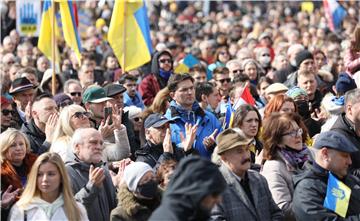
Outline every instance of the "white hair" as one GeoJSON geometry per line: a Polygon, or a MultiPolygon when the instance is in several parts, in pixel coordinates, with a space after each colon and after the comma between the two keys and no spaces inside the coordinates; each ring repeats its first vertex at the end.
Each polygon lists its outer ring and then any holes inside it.
{"type": "Polygon", "coordinates": [[[84,135],[89,133],[90,132],[99,132],[96,129],[92,128],[80,128],[76,129],[71,139],[70,144],[70,145],[74,153],[76,145],[81,144],[83,144],[84,140],[84,135]]]}

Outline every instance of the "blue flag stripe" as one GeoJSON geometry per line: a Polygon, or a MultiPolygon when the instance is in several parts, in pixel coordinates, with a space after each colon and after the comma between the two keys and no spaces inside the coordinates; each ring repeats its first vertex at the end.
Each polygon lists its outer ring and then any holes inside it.
{"type": "Polygon", "coordinates": [[[149,24],[147,16],[147,11],[146,6],[144,0],[143,2],[143,6],[137,10],[134,16],[139,26],[146,43],[149,53],[151,54],[153,50],[152,49],[152,44],[150,36],[150,31],[149,24]]]}

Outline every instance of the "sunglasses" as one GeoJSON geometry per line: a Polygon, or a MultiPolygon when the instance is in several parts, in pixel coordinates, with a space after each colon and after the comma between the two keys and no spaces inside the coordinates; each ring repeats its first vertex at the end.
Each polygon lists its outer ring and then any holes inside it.
{"type": "Polygon", "coordinates": [[[172,63],[172,60],[170,59],[162,59],[158,61],[160,61],[160,63],[172,63]]]}
{"type": "Polygon", "coordinates": [[[4,109],[3,108],[2,113],[4,116],[8,116],[9,114],[14,115],[15,113],[15,111],[13,110],[4,109]]]}
{"type": "Polygon", "coordinates": [[[82,118],[87,117],[85,118],[90,118],[91,115],[90,112],[75,112],[73,115],[74,117],[79,119],[82,118]]]}
{"type": "Polygon", "coordinates": [[[238,70],[233,70],[232,73],[235,74],[239,73],[240,75],[242,72],[242,70],[240,69],[236,69],[238,70]]]}
{"type": "Polygon", "coordinates": [[[217,80],[222,84],[226,82],[229,83],[231,82],[231,79],[230,78],[226,78],[225,79],[217,80]]]}
{"type": "Polygon", "coordinates": [[[142,120],[142,118],[140,117],[136,117],[132,119],[136,122],[138,122],[142,120]]]}
{"type": "Polygon", "coordinates": [[[219,54],[223,55],[227,55],[229,53],[225,52],[220,52],[219,54]]]}
{"type": "Polygon", "coordinates": [[[80,97],[81,96],[81,92],[71,92],[70,95],[72,96],[76,96],[80,97]]]}
{"type": "Polygon", "coordinates": [[[61,108],[62,108],[70,105],[74,103],[73,102],[72,100],[67,100],[62,102],[59,104],[60,109],[61,108]]]}

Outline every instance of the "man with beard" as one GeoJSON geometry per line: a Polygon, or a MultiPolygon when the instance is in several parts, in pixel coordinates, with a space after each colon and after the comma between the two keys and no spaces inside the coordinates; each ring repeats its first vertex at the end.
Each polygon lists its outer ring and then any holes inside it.
{"type": "Polygon", "coordinates": [[[250,152],[249,147],[251,142],[239,128],[228,128],[217,136],[218,149],[217,153],[220,155],[221,163],[220,171],[228,184],[228,187],[222,195],[222,200],[213,209],[211,213],[211,220],[225,220],[229,221],[236,220],[245,220],[249,221],[264,220],[282,220],[283,216],[282,212],[275,203],[273,199],[265,178],[257,172],[250,169],[250,152]]]}
{"type": "MultiPolygon", "coordinates": [[[[360,147],[360,89],[358,88],[346,92],[345,97],[345,101],[344,105],[345,113],[341,114],[336,121],[333,126],[331,130],[334,130],[346,136],[347,139],[359,149],[360,147]]],[[[360,178],[360,151],[351,154],[352,162],[353,162],[349,172],[360,178]]]]}
{"type": "Polygon", "coordinates": [[[185,220],[190,221],[207,221],[211,210],[215,204],[219,202],[221,198],[221,194],[227,185],[217,166],[206,159],[196,156],[193,156],[182,159],[171,177],[171,179],[164,194],[160,207],[155,210],[149,220],[152,221],[164,220],[181,221],[185,220]]]}

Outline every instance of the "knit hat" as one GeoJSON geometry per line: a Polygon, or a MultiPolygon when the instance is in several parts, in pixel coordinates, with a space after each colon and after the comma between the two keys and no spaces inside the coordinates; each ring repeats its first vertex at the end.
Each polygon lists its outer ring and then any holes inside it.
{"type": "Polygon", "coordinates": [[[286,92],[286,94],[287,96],[292,98],[293,99],[294,99],[299,96],[303,95],[304,96],[308,96],[306,91],[299,87],[295,86],[296,87],[293,87],[286,92]]]}
{"type": "Polygon", "coordinates": [[[218,135],[216,140],[217,140],[218,147],[217,154],[221,155],[223,153],[227,151],[236,147],[241,146],[247,145],[253,140],[248,138],[247,138],[243,131],[238,128],[228,128],[222,132],[218,135]]]}
{"type": "Polygon", "coordinates": [[[346,73],[342,73],[340,74],[339,74],[337,82],[336,80],[336,85],[335,85],[337,93],[341,93],[345,94],[348,91],[357,88],[357,86],[354,79],[346,73]]]}
{"type": "Polygon", "coordinates": [[[149,164],[142,162],[134,162],[125,167],[124,174],[124,176],[123,176],[128,188],[131,192],[133,192],[137,189],[138,185],[139,182],[144,175],[149,171],[154,172],[152,168],[149,164]]]}
{"type": "Polygon", "coordinates": [[[132,105],[130,106],[124,107],[124,111],[127,112],[128,112],[128,117],[129,119],[133,119],[140,116],[138,115],[141,115],[142,111],[142,109],[136,106],[132,105]]]}
{"type": "Polygon", "coordinates": [[[297,54],[295,58],[297,66],[298,67],[300,67],[301,64],[304,60],[309,59],[313,59],[313,55],[307,50],[302,50],[304,51],[301,51],[297,54]]]}
{"type": "Polygon", "coordinates": [[[67,101],[68,101],[67,104],[68,105],[73,104],[72,100],[69,96],[64,93],[59,93],[61,94],[56,94],[53,98],[53,99],[56,103],[58,107],[63,106],[67,106],[63,104],[67,101]]]}

